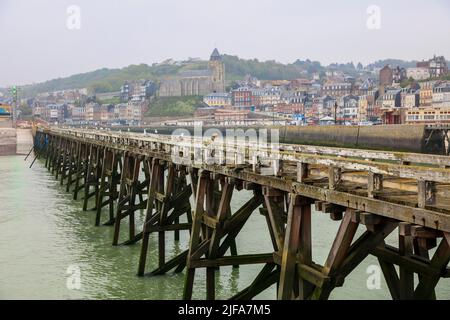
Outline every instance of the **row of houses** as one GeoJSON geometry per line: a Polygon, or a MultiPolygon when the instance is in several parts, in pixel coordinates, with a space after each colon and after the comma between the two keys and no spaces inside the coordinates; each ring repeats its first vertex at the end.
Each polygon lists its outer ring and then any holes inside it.
{"type": "Polygon", "coordinates": [[[404,88],[391,87],[380,93],[380,89],[368,91],[367,94],[358,96],[354,95],[346,95],[342,97],[336,97],[328,96],[322,97],[317,100],[318,104],[317,113],[319,118],[333,116],[335,116],[343,121],[352,123],[379,120],[386,124],[412,123],[414,119],[418,121],[430,120],[430,117],[422,117],[423,112],[432,113],[432,110],[450,110],[450,83],[443,81],[429,81],[418,84],[411,85],[404,88]],[[408,117],[409,111],[418,117],[408,117]]]}
{"type": "Polygon", "coordinates": [[[282,116],[289,115],[293,118],[301,118],[318,124],[324,118],[343,123],[349,122],[354,123],[371,121],[376,122],[380,121],[387,124],[406,123],[406,111],[410,109],[427,108],[450,108],[450,83],[443,81],[429,81],[413,84],[403,88],[399,86],[392,86],[384,88],[376,88],[369,86],[363,90],[359,89],[359,94],[353,94],[351,90],[346,90],[347,94],[323,94],[331,91],[317,89],[312,86],[308,89],[287,90],[280,87],[270,86],[263,88],[243,86],[228,93],[212,93],[204,97],[204,103],[209,106],[203,110],[211,113],[213,109],[244,110],[258,112],[270,112],[282,116]]]}
{"type": "Polygon", "coordinates": [[[141,80],[139,81],[127,81],[121,86],[120,93],[120,98],[122,102],[126,102],[131,101],[135,102],[139,101],[143,101],[149,98],[156,93],[157,89],[157,85],[154,81],[148,80],[141,80]]]}
{"type": "Polygon", "coordinates": [[[306,79],[296,79],[285,83],[281,85],[275,85],[272,83],[267,83],[264,87],[244,85],[237,88],[228,93],[219,92],[205,95],[203,100],[207,105],[219,107],[227,106],[242,107],[257,107],[272,106],[281,103],[298,104],[322,96],[327,96],[340,97],[352,94],[357,95],[367,94],[373,87],[373,83],[368,80],[361,83],[349,82],[328,82],[322,85],[316,82],[307,80],[302,82],[301,81],[306,79]],[[295,87],[292,83],[296,83],[295,87]]]}
{"type": "Polygon", "coordinates": [[[390,85],[395,82],[399,83],[407,79],[420,80],[425,80],[434,78],[438,78],[444,76],[448,74],[448,69],[447,62],[444,56],[436,56],[426,61],[421,61],[416,63],[416,67],[404,68],[398,67],[392,68],[389,66],[384,66],[380,71],[380,85],[390,85]]]}
{"type": "Polygon", "coordinates": [[[110,104],[100,104],[93,102],[87,103],[83,105],[70,104],[46,104],[36,105],[33,109],[33,114],[34,116],[50,122],[65,122],[77,124],[78,123],[92,123],[111,124],[115,123],[119,124],[138,124],[142,119],[147,104],[140,102],[129,102],[114,105],[110,104]]]}
{"type": "Polygon", "coordinates": [[[55,103],[59,101],[72,101],[79,100],[88,95],[88,89],[86,88],[81,88],[77,89],[71,89],[40,93],[35,96],[36,100],[42,100],[49,101],[55,103]]]}
{"type": "MultiPolygon", "coordinates": [[[[395,88],[386,90],[385,94],[377,101],[380,109],[383,122],[387,124],[412,123],[433,123],[432,119],[426,115],[430,112],[434,112],[434,110],[450,110],[450,83],[443,81],[429,81],[404,88],[395,88]]],[[[435,120],[439,120],[437,117],[435,120]]]]}

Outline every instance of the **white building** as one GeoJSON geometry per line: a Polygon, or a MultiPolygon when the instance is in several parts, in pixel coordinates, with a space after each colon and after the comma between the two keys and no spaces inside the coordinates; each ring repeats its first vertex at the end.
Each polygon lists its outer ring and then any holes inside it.
{"type": "Polygon", "coordinates": [[[432,105],[436,107],[450,107],[450,85],[446,84],[438,86],[437,86],[433,88],[432,99],[432,105]]]}
{"type": "Polygon", "coordinates": [[[413,68],[407,68],[406,71],[406,75],[408,79],[411,78],[415,80],[422,80],[430,78],[430,73],[428,68],[420,67],[417,67],[413,68]]]}
{"type": "Polygon", "coordinates": [[[227,93],[211,93],[209,94],[204,96],[203,101],[206,104],[211,107],[219,107],[230,106],[231,104],[231,96],[227,93]]]}
{"type": "Polygon", "coordinates": [[[359,97],[357,96],[351,95],[347,95],[340,98],[338,104],[342,111],[342,115],[345,120],[350,121],[356,121],[356,120],[358,116],[358,103],[359,97]]]}

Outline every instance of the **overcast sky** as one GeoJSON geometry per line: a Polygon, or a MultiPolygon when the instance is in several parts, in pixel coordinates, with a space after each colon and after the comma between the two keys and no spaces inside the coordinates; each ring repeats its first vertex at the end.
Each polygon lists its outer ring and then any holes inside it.
{"type": "Polygon", "coordinates": [[[207,58],[215,46],[223,53],[264,60],[275,60],[286,63],[301,59],[317,60],[324,64],[335,62],[361,62],[365,64],[382,58],[425,59],[436,53],[450,59],[450,0],[398,0],[394,1],[374,0],[333,1],[317,0],[310,1],[292,0],[72,0],[0,0],[0,86],[38,82],[106,67],[111,68],[122,67],[132,64],[159,62],[167,58],[184,59],[191,57],[207,58]],[[67,8],[75,4],[80,10],[79,30],[75,12],[67,13],[67,8]],[[379,21],[376,12],[366,13],[370,5],[377,5],[380,10],[379,21]]]}

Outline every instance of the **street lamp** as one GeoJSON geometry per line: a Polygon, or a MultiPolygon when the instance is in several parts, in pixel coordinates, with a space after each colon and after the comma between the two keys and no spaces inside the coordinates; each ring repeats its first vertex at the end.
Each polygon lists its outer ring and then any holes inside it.
{"type": "Polygon", "coordinates": [[[338,106],[337,102],[335,102],[334,107],[334,122],[336,126],[337,124],[337,110],[338,106]]]}
{"type": "Polygon", "coordinates": [[[18,89],[16,85],[13,85],[11,89],[11,93],[13,101],[12,119],[12,120],[14,124],[17,117],[18,97],[18,89]]]}

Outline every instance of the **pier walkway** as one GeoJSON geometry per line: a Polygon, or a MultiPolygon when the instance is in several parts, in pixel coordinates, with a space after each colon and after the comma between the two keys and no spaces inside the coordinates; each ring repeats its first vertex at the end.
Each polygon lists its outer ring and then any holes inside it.
{"type": "Polygon", "coordinates": [[[139,276],[185,271],[184,299],[191,299],[196,269],[206,268],[206,299],[215,299],[215,274],[220,267],[261,263],[262,269],[249,286],[231,299],[250,299],[276,283],[278,299],[327,299],[334,288],[342,286],[346,277],[370,254],[377,258],[393,299],[435,299],[435,287],[439,280],[450,276],[447,266],[450,260],[450,156],[351,149],[289,144],[260,144],[254,141],[196,138],[178,135],[173,136],[72,129],[51,128],[38,130],[35,139],[35,154],[45,160],[45,165],[76,199],[83,199],[83,210],[94,210],[97,224],[111,225],[114,229],[113,245],[141,245],[141,257],[136,269],[139,276]],[[252,214],[262,214],[266,219],[273,250],[256,254],[240,254],[235,240],[252,214]],[[312,206],[318,211],[329,215],[340,226],[325,261],[313,261],[314,244],[311,235],[312,206]],[[166,257],[166,233],[172,233],[177,242],[181,231],[190,235],[188,249],[175,257],[166,257]],[[153,232],[158,235],[158,268],[149,272],[147,268],[149,237],[153,232]],[[234,212],[230,206],[233,193],[243,189],[250,190],[248,202],[234,212]],[[143,209],[146,215],[143,227],[136,226],[135,212],[143,209]],[[386,237],[394,232],[398,233],[398,245],[392,246],[385,242],[386,237]],[[124,218],[128,220],[126,238],[121,230],[124,218]],[[357,237],[357,228],[363,228],[364,232],[357,237]]]}

